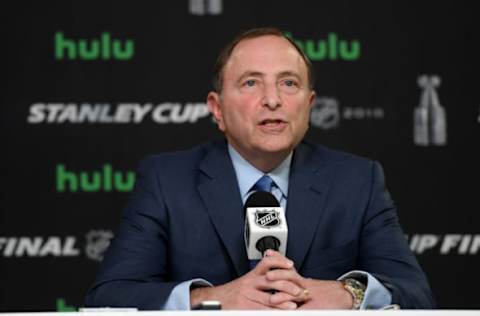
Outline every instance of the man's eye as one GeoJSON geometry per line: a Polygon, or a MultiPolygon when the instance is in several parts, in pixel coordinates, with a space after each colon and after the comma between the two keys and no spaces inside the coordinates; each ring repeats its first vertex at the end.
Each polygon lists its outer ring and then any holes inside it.
{"type": "Polygon", "coordinates": [[[256,83],[256,81],[251,79],[252,80],[249,80],[245,81],[244,85],[250,87],[254,86],[256,83]]]}
{"type": "Polygon", "coordinates": [[[296,82],[293,80],[285,80],[285,85],[291,87],[296,86],[296,82]]]}

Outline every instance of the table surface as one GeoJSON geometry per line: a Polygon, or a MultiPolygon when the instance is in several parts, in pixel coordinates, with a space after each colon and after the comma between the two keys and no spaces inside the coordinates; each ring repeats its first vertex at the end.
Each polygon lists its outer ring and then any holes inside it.
{"type": "MultiPolygon", "coordinates": [[[[347,310],[337,311],[331,310],[299,311],[130,311],[110,309],[102,309],[104,310],[86,311],[77,312],[77,314],[83,314],[86,316],[160,316],[205,316],[209,315],[222,316],[253,316],[257,315],[262,316],[284,316],[288,313],[292,313],[296,316],[311,316],[315,315],[322,316],[330,315],[337,316],[353,316],[357,315],[366,316],[375,316],[384,315],[388,316],[395,315],[402,315],[411,316],[415,315],[424,316],[480,316],[480,310],[373,310],[351,311],[347,310]]],[[[30,312],[26,313],[20,312],[18,313],[0,313],[1,316],[72,316],[72,312],[30,312]]]]}

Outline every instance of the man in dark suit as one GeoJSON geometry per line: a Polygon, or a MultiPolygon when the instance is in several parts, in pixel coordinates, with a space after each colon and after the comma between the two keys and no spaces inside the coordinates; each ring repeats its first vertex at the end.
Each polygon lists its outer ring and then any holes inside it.
{"type": "Polygon", "coordinates": [[[103,262],[95,284],[87,295],[87,306],[131,306],[143,309],[187,309],[205,300],[219,300],[225,309],[265,309],[379,308],[392,303],[408,308],[433,308],[434,302],[426,278],[408,247],[398,222],[395,207],[385,187],[382,170],[378,163],[301,141],[308,128],[310,108],[314,100],[312,67],[307,58],[293,42],[276,29],[264,28],[247,31],[230,43],[222,52],[217,61],[215,72],[215,91],[209,93],[207,102],[220,130],[225,134],[226,140],[203,145],[184,152],[168,153],[148,158],[140,164],[135,190],[124,213],[122,224],[103,262]],[[244,219],[243,204],[249,194],[266,180],[270,191],[286,209],[289,232],[286,256],[272,250],[252,269],[248,261],[243,238],[244,219]]]}

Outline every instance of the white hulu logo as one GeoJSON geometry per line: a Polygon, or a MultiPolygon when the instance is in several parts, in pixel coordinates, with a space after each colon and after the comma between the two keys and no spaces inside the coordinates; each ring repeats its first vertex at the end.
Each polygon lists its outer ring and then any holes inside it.
{"type": "Polygon", "coordinates": [[[439,87],[441,82],[439,77],[435,75],[431,76],[424,75],[419,77],[418,84],[423,90],[420,100],[419,106],[414,109],[414,144],[422,146],[435,145],[440,146],[447,144],[446,117],[445,110],[440,104],[436,90],[437,87],[439,87]]]}
{"type": "Polygon", "coordinates": [[[218,15],[222,13],[222,0],[189,0],[189,12],[194,15],[204,15],[208,14],[213,15],[218,15]]]}

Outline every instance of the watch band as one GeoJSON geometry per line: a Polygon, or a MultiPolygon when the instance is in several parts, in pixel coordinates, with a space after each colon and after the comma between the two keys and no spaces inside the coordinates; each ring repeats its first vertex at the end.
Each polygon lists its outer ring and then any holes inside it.
{"type": "Polygon", "coordinates": [[[345,289],[346,290],[352,295],[353,299],[353,304],[352,309],[359,309],[363,301],[365,293],[366,287],[366,286],[357,280],[352,278],[348,278],[340,281],[345,289]]]}

